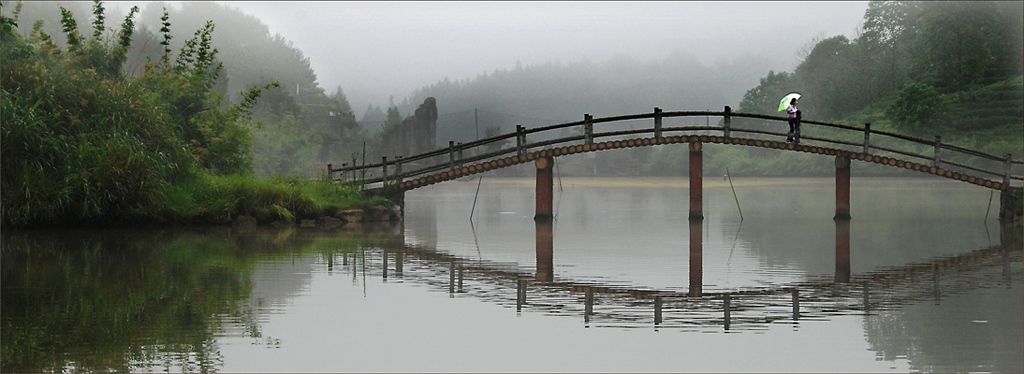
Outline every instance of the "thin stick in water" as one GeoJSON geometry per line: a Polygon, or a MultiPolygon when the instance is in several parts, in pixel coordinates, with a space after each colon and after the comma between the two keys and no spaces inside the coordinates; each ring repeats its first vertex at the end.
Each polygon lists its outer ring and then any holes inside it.
{"type": "Polygon", "coordinates": [[[741,221],[737,228],[737,230],[733,240],[733,243],[731,247],[727,261],[727,270],[729,270],[730,269],[731,261],[732,256],[738,240],[738,236],[742,227],[742,218],[741,216],[741,221]]]}
{"type": "Polygon", "coordinates": [[[560,203],[562,199],[561,198],[563,190],[562,183],[558,166],[557,161],[556,163],[557,158],[552,158],[552,162],[554,166],[558,181],[558,192],[559,190],[558,200],[556,204],[553,219],[557,219],[560,203]]]}
{"type": "Polygon", "coordinates": [[[557,158],[552,158],[552,163],[554,164],[555,170],[557,176],[559,189],[559,193],[563,191],[562,183],[560,175],[560,171],[557,162],[557,158]]]}
{"type": "Polygon", "coordinates": [[[737,195],[736,194],[728,168],[726,168],[727,174],[728,179],[737,205],[741,219],[742,223],[743,219],[742,211],[739,204],[737,195]]]}
{"type": "Polygon", "coordinates": [[[987,222],[987,218],[989,214],[994,193],[994,190],[990,190],[990,197],[986,211],[984,222],[987,222]]]}
{"type": "Polygon", "coordinates": [[[470,225],[471,223],[471,228],[474,238],[475,245],[478,252],[478,263],[482,263],[482,256],[476,231],[472,220],[471,218],[470,225]]]}
{"type": "Polygon", "coordinates": [[[477,200],[480,188],[480,184],[482,183],[482,175],[478,180],[478,184],[474,198],[474,201],[472,206],[470,218],[472,224],[472,219],[475,211],[475,207],[477,200]]]}

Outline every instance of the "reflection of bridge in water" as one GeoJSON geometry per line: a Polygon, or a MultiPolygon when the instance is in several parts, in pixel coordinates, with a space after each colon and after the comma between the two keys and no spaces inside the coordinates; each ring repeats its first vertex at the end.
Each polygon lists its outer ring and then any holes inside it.
{"type": "MultiPolygon", "coordinates": [[[[584,322],[616,327],[656,326],[677,328],[719,326],[729,329],[738,324],[744,328],[762,328],[773,321],[822,320],[832,316],[858,314],[897,309],[905,305],[929,301],[940,302],[942,298],[966,293],[981,288],[1010,286],[1012,278],[1024,276],[1024,259],[1019,228],[1001,226],[1001,244],[960,254],[854,275],[850,274],[849,221],[836,220],[836,271],[833,279],[816,279],[768,287],[700,292],[702,273],[699,263],[690,265],[690,290],[686,292],[638,287],[629,285],[582,282],[554,277],[552,273],[552,228],[550,223],[537,222],[537,264],[534,270],[515,263],[502,263],[459,257],[429,248],[406,245],[400,235],[391,243],[381,246],[365,247],[359,252],[340,255],[343,267],[354,273],[372,271],[385,279],[397,277],[404,281],[423,282],[438,290],[446,290],[451,294],[468,294],[508,307],[537,310],[549,315],[583,316],[584,322]]],[[[332,270],[338,261],[334,254],[325,260],[332,270]]],[[[691,230],[701,231],[701,221],[691,221],[691,230]]],[[[692,253],[695,245],[700,246],[700,234],[690,244],[692,253]]]]}

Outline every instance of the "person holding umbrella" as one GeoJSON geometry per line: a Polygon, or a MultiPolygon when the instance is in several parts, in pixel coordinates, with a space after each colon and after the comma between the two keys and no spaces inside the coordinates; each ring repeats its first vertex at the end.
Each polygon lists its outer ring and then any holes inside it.
{"type": "Polygon", "coordinates": [[[801,115],[799,109],[797,108],[798,102],[797,97],[790,98],[789,104],[786,109],[788,116],[788,121],[790,129],[787,138],[787,142],[792,142],[796,144],[800,144],[800,120],[801,115]]]}
{"type": "Polygon", "coordinates": [[[791,92],[783,97],[779,102],[778,111],[786,111],[788,115],[788,121],[790,128],[789,132],[787,135],[787,142],[794,142],[799,144],[800,132],[800,127],[801,113],[797,107],[798,100],[802,95],[796,92],[791,92]]]}

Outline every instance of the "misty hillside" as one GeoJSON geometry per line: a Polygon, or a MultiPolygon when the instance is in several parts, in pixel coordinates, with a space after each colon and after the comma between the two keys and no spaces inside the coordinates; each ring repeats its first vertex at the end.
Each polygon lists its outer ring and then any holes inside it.
{"type": "MultiPolygon", "coordinates": [[[[666,110],[721,110],[726,106],[736,107],[745,91],[767,72],[765,59],[751,56],[715,66],[705,66],[694,54],[677,52],[664,60],[640,61],[622,55],[600,62],[551,63],[518,67],[511,70],[500,70],[459,81],[443,81],[415,91],[409,98],[409,103],[414,105],[422,102],[427,97],[436,97],[438,104],[438,140],[466,141],[475,138],[475,127],[499,127],[503,133],[513,131],[516,125],[531,127],[581,120],[585,114],[604,116],[651,112],[656,106],[666,110]]],[[[401,108],[402,113],[408,113],[411,107],[401,108]]]]}
{"type": "MultiPolygon", "coordinates": [[[[439,110],[437,139],[442,147],[448,140],[466,141],[487,135],[483,129],[494,128],[503,133],[514,131],[516,124],[530,127],[581,120],[584,113],[606,116],[651,112],[655,106],[667,110],[721,110],[726,104],[741,112],[777,115],[778,100],[788,92],[802,92],[801,109],[809,119],[856,125],[872,122],[873,128],[931,139],[940,135],[947,141],[997,155],[1013,154],[1016,159],[1024,158],[1024,95],[1022,87],[1022,47],[1024,43],[1024,10],[1021,2],[873,2],[865,13],[860,35],[851,40],[845,36],[823,36],[798,53],[803,59],[793,71],[768,71],[764,60],[752,56],[716,66],[704,66],[692,55],[680,52],[662,61],[638,61],[622,56],[604,62],[531,65],[456,81],[442,81],[415,91],[409,101],[413,106],[429,96],[436,97],[439,110]]],[[[730,169],[741,173],[762,175],[829,174],[831,165],[790,153],[730,149],[710,160],[709,170],[730,169]]],[[[629,153],[627,165],[615,173],[642,174],[657,169],[652,160],[681,158],[657,147],[629,153]]],[[[887,170],[871,170],[871,173],[892,173],[887,170]]]]}
{"type": "MultiPolygon", "coordinates": [[[[276,80],[287,90],[294,93],[298,85],[300,95],[313,96],[324,92],[317,81],[315,72],[310,68],[308,58],[289,41],[278,34],[271,34],[267,25],[257,18],[232,7],[212,2],[184,2],[173,5],[151,1],[142,8],[137,16],[131,51],[124,67],[127,74],[136,76],[147,59],[155,60],[164,53],[160,34],[163,11],[167,11],[171,51],[176,51],[208,21],[214,22],[211,44],[218,52],[218,59],[224,63],[223,77],[227,84],[224,92],[234,100],[238,100],[238,93],[254,85],[264,84],[276,80]]],[[[51,36],[58,46],[66,46],[66,41],[61,23],[61,6],[69,11],[81,26],[89,25],[93,20],[92,10],[94,5],[92,1],[48,1],[44,2],[24,1],[18,8],[19,14],[18,31],[27,36],[31,35],[38,22],[39,30],[51,36]]],[[[123,5],[116,7],[106,3],[104,7],[109,32],[113,32],[119,22],[125,18],[123,5]]],[[[12,15],[18,2],[4,1],[3,15],[12,15]]]]}

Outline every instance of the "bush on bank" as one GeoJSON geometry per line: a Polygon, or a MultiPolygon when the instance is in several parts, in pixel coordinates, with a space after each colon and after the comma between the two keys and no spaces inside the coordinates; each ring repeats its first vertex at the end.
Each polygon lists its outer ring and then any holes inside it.
{"type": "MultiPolygon", "coordinates": [[[[130,44],[137,8],[133,8],[113,37],[104,41],[103,6],[96,0],[92,37],[82,37],[72,14],[62,8],[62,25],[67,38],[66,47],[58,47],[38,24],[27,38],[16,32],[17,17],[0,16],[0,143],[0,209],[4,228],[113,225],[222,223],[238,214],[252,215],[262,220],[289,219],[325,214],[335,209],[383,204],[383,199],[364,199],[356,189],[320,181],[289,179],[260,180],[253,177],[249,111],[263,90],[255,87],[242,94],[242,101],[231,105],[223,103],[224,94],[214,89],[221,69],[211,44],[212,22],[195,33],[172,62],[168,47],[160,61],[149,61],[141,75],[134,77],[124,74],[125,51],[130,44]]],[[[169,31],[165,13],[165,37],[169,31]]]]}

